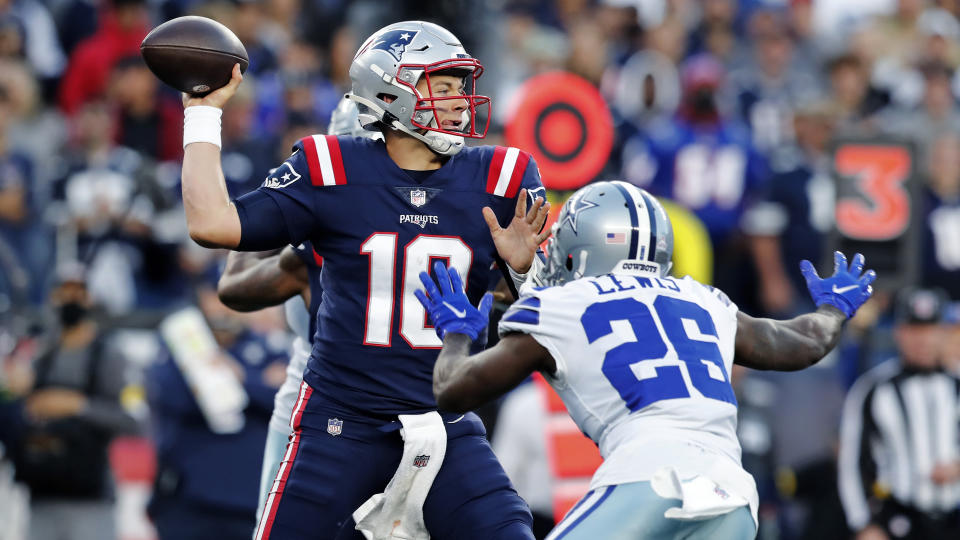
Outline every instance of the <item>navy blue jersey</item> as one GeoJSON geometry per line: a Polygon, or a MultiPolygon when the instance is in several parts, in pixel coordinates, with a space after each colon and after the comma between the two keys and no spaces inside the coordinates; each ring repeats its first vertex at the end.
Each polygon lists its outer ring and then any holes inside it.
{"type": "Polygon", "coordinates": [[[273,172],[248,205],[242,198],[237,202],[244,236],[268,236],[295,245],[308,239],[323,258],[322,293],[314,345],[304,380],[322,394],[349,407],[375,414],[417,413],[437,408],[432,393],[432,371],[441,343],[413,292],[420,287],[419,272],[428,270],[434,260],[443,260],[465,275],[467,294],[474,303],[495,284],[501,274],[493,269],[496,251],[480,209],[489,205],[505,227],[511,219],[521,187],[542,197],[544,191],[532,156],[511,147],[467,147],[422,181],[411,178],[389,157],[384,143],[366,139],[315,135],[298,141],[292,156],[273,172]],[[265,201],[263,194],[279,206],[282,224],[251,217],[265,201]]]}
{"type": "MultiPolygon", "coordinates": [[[[804,278],[798,270],[800,261],[805,259],[816,262],[822,260],[825,236],[833,224],[832,215],[834,204],[833,198],[834,184],[827,174],[815,170],[805,163],[797,163],[792,167],[778,171],[773,175],[758,198],[755,208],[763,208],[761,230],[752,230],[753,234],[780,236],[781,256],[787,276],[794,286],[794,291],[798,298],[807,298],[807,288],[804,278]]],[[[805,306],[804,311],[811,307],[805,306]]]]}
{"type": "Polygon", "coordinates": [[[941,199],[927,188],[925,195],[923,245],[922,283],[926,286],[942,287],[954,301],[960,300],[960,251],[960,245],[956,240],[957,231],[960,230],[960,201],[954,200],[950,201],[941,199]]]}
{"type": "Polygon", "coordinates": [[[310,289],[310,303],[308,310],[310,319],[309,334],[308,333],[311,344],[313,342],[317,326],[317,317],[322,295],[322,286],[320,282],[321,271],[323,264],[323,259],[315,250],[311,242],[307,241],[291,247],[293,247],[294,252],[306,267],[308,274],[308,281],[310,289]]]}

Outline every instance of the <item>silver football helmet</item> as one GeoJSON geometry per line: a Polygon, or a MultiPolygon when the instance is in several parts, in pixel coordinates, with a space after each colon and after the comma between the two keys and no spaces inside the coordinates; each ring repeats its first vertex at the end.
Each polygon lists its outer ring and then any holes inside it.
{"type": "Polygon", "coordinates": [[[376,130],[384,126],[404,132],[427,144],[435,152],[442,155],[454,155],[464,147],[464,137],[481,138],[486,135],[490,117],[490,101],[488,97],[475,94],[476,81],[483,71],[482,65],[467,53],[457,38],[449,31],[435,24],[421,21],[406,21],[393,24],[380,29],[365,41],[354,58],[349,71],[353,90],[345,96],[358,104],[360,122],[365,129],[376,130]],[[430,76],[439,72],[451,73],[463,78],[463,92],[453,96],[433,96],[429,83],[430,76]],[[467,103],[461,114],[459,129],[455,131],[442,128],[436,120],[438,107],[443,108],[450,99],[467,103]],[[423,78],[427,79],[428,93],[422,96],[415,86],[423,78]]]}
{"type": "Polygon", "coordinates": [[[623,181],[604,181],[590,184],[576,191],[565,204],[552,228],[552,236],[547,245],[548,256],[542,279],[549,285],[559,285],[579,278],[606,274],[618,269],[642,266],[666,276],[672,266],[673,232],[671,223],[661,204],[645,190],[623,181]]]}
{"type": "Polygon", "coordinates": [[[341,99],[337,106],[331,115],[327,130],[327,134],[332,135],[347,135],[355,137],[362,137],[374,139],[381,137],[379,132],[365,130],[359,120],[359,113],[357,104],[353,101],[345,97],[341,99]]]}

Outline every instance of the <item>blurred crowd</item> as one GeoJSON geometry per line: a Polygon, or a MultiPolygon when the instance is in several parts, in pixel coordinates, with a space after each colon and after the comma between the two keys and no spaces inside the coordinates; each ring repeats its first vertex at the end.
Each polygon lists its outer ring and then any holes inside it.
{"type": "MultiPolygon", "coordinates": [[[[565,69],[595,84],[607,99],[616,127],[615,147],[598,179],[622,178],[672,201],[703,229],[708,260],[702,277],[725,290],[741,309],[755,315],[788,317],[813,308],[797,267],[801,258],[824,262],[834,228],[835,191],[830,162],[831,143],[841,137],[895,139],[914,148],[921,211],[912,216],[917,233],[915,285],[934,288],[955,303],[960,298],[960,1],[949,0],[354,0],[0,0],[0,389],[0,435],[13,423],[2,405],[25,400],[29,418],[67,418],[97,402],[119,404],[88,421],[101,428],[98,437],[155,433],[166,425],[155,417],[174,397],[149,393],[151,374],[170,359],[155,328],[165,316],[186,306],[200,305],[225,351],[242,342],[236,369],[276,383],[267,361],[285,353],[291,339],[277,310],[245,316],[208,305],[225,253],[194,246],[186,235],[179,185],[182,127],[181,96],[155,79],[139,57],[139,45],[151,27],[186,13],[208,16],[228,25],[244,43],[251,61],[240,90],[223,111],[222,160],[228,188],[234,197],[256,188],[302,135],[322,132],[349,83],[348,68],[361,39],[384,25],[404,19],[427,19],[449,28],[486,67],[478,91],[493,98],[493,122],[485,144],[501,144],[523,81],[540,73],[565,69]],[[63,351],[83,350],[122,363],[123,381],[83,375],[102,368],[99,362],[63,375],[73,379],[73,395],[51,394],[57,369],[36,372],[42,358],[71,356],[63,351]]],[[[846,392],[860,375],[910,345],[893,339],[892,291],[879,283],[876,297],[851,324],[839,349],[818,367],[799,374],[736,373],[745,464],[761,487],[761,538],[847,538],[849,533],[835,482],[840,414],[846,392]]],[[[960,374],[960,323],[949,304],[937,320],[943,366],[960,374]]],[[[108,485],[88,486],[101,500],[114,500],[108,485]]],[[[160,474],[157,490],[172,488],[160,474]]]]}

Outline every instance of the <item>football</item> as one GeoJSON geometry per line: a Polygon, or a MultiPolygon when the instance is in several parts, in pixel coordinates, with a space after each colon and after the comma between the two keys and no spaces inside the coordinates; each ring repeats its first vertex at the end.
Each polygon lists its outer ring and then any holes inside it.
{"type": "Polygon", "coordinates": [[[170,20],[154,28],[144,39],[140,48],[142,57],[149,68],[161,81],[182,92],[202,96],[229,83],[233,66],[238,62],[243,73],[249,65],[247,52],[238,37],[223,24],[208,18],[197,16],[185,16],[170,20]]]}

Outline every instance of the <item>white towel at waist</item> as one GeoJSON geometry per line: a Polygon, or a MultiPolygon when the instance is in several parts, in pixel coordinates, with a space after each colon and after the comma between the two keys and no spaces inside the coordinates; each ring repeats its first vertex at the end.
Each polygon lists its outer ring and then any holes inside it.
{"type": "Polygon", "coordinates": [[[374,495],[359,507],[353,514],[357,529],[369,540],[429,540],[429,534],[423,521],[423,504],[444,459],[446,449],[447,437],[443,421],[439,413],[433,411],[417,415],[398,415],[402,426],[401,435],[404,441],[403,454],[397,471],[382,493],[374,495]]]}
{"type": "Polygon", "coordinates": [[[722,475],[697,475],[682,480],[677,470],[672,467],[663,467],[656,472],[651,480],[651,487],[661,497],[681,500],[681,506],[670,508],[663,514],[668,518],[682,520],[702,520],[725,514],[740,507],[747,506],[751,511],[756,523],[756,511],[753,503],[740,493],[744,492],[722,475]]]}

